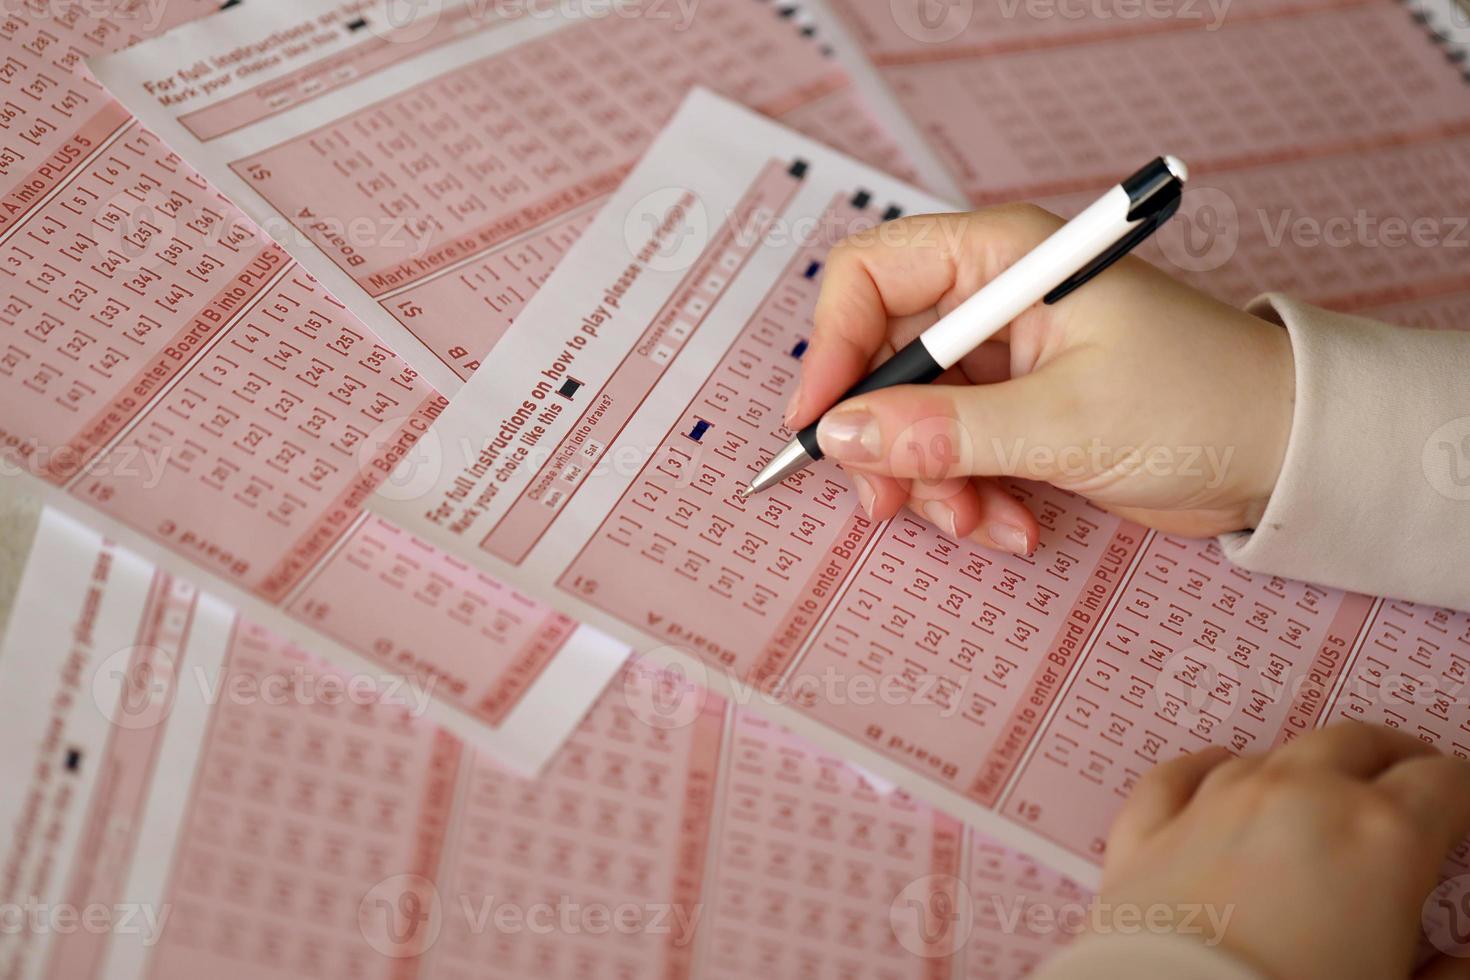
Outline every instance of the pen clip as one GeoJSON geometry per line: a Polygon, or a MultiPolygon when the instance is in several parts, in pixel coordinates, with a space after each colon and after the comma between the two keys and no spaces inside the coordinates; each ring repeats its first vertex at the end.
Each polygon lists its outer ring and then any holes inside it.
{"type": "Polygon", "coordinates": [[[1142,221],[1096,258],[1062,283],[1055,287],[1043,297],[1043,304],[1054,304],[1129,253],[1174,215],[1180,204],[1182,193],[1176,189],[1172,199],[1142,221]]]}

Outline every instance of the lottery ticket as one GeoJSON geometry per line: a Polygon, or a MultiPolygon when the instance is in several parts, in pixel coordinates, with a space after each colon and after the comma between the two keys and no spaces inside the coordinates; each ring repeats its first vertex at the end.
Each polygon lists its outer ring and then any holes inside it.
{"type": "Polygon", "coordinates": [[[585,704],[568,708],[557,692],[577,688],[584,703],[614,674],[626,650],[364,512],[362,502],[444,404],[442,397],[240,212],[100,88],[82,59],[214,9],[213,4],[59,3],[22,4],[0,15],[0,459],[6,478],[30,481],[54,502],[174,569],[188,569],[259,620],[358,672],[409,677],[433,691],[434,716],[526,772],[535,770],[575,725],[585,704]]]}
{"type": "Polygon", "coordinates": [[[637,665],[599,700],[539,781],[512,777],[421,716],[422,706],[395,689],[357,686],[317,657],[244,618],[215,598],[51,510],[44,515],[0,658],[0,721],[9,750],[0,761],[9,791],[0,798],[6,870],[0,890],[0,965],[13,978],[278,978],[660,977],[838,976],[859,980],[1006,980],[1023,976],[1085,923],[1088,892],[729,702],[637,665]]]}
{"type": "Polygon", "coordinates": [[[1238,305],[1265,291],[1280,290],[1318,304],[1418,326],[1465,325],[1470,301],[1470,231],[1465,217],[1470,206],[1470,25],[1456,0],[1220,0],[1166,0],[1142,5],[1104,0],[1004,0],[936,5],[904,0],[885,5],[853,0],[817,0],[823,17],[836,17],[912,121],[925,147],[907,146],[916,159],[932,151],[974,205],[1028,198],[1066,215],[1089,202],[1096,189],[1165,148],[1189,161],[1192,178],[1180,215],[1139,253],[1196,286],[1238,305]]]}
{"type": "Polygon", "coordinates": [[[1470,749],[1463,685],[1470,665],[1470,616],[1248,573],[1227,563],[1216,543],[1158,535],[1048,486],[1014,483],[1010,489],[1039,515],[1042,544],[1031,558],[1006,556],[948,536],[907,513],[875,525],[836,466],[826,462],[749,501],[738,493],[789,437],[780,416],[797,377],[829,239],[941,204],[709,93],[696,92],[580,240],[567,261],[492,354],[492,371],[471,380],[403,469],[419,493],[376,498],[372,506],[425,538],[662,660],[679,664],[725,696],[762,707],[792,729],[1085,882],[1096,874],[1111,816],[1146,770],[1181,753],[1220,743],[1238,752],[1261,751],[1338,717],[1397,725],[1456,755],[1470,749]]]}
{"type": "Polygon", "coordinates": [[[349,8],[326,0],[301,3],[243,5],[92,65],[106,84],[167,141],[266,228],[351,309],[443,392],[455,392],[542,283],[693,84],[705,85],[885,169],[912,178],[916,170],[865,103],[836,52],[795,8],[760,0],[704,0],[686,7],[671,0],[628,0],[598,5],[471,0],[415,5],[411,16],[394,16],[404,5],[385,0],[349,8]]]}

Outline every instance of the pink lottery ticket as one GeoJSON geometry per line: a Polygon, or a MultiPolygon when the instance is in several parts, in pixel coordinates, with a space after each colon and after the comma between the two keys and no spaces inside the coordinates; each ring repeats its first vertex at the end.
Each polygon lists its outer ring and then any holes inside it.
{"type": "Polygon", "coordinates": [[[582,707],[560,711],[554,693],[569,683],[589,699],[617,669],[624,649],[364,512],[363,502],[440,410],[445,400],[216,190],[102,91],[82,59],[212,9],[204,4],[30,4],[0,19],[0,458],[7,477],[38,480],[57,505],[97,522],[162,563],[194,570],[239,607],[355,670],[409,676],[435,690],[435,716],[524,771],[534,770],[576,724],[582,707]],[[579,667],[568,674],[554,664],[567,652],[579,667]]]}
{"type": "Polygon", "coordinates": [[[93,64],[102,79],[148,123],[265,227],[442,392],[456,391],[531,297],[692,86],[702,84],[886,170],[912,179],[917,174],[862,99],[834,50],[795,10],[760,0],[705,0],[687,7],[657,0],[615,4],[603,15],[573,15],[570,4],[512,17],[510,5],[424,4],[408,23],[394,21],[391,4],[365,3],[351,10],[326,0],[298,4],[244,6],[93,64]]]}
{"type": "Polygon", "coordinates": [[[438,422],[414,471],[432,473],[421,496],[375,500],[373,509],[660,660],[678,664],[730,698],[754,699],[784,725],[1085,881],[1096,872],[1110,818],[1141,775],[1158,762],[1213,744],[1258,752],[1339,717],[1363,717],[1401,726],[1449,752],[1470,755],[1470,722],[1462,692],[1470,662],[1470,617],[1250,574],[1228,564],[1215,543],[1159,536],[1049,487],[1014,484],[1042,521],[1042,545],[1032,558],[1014,558],[951,539],[911,516],[874,526],[835,467],[824,463],[750,502],[737,493],[786,439],[780,412],[795,380],[829,240],[905,210],[933,210],[939,203],[714,96],[697,92],[568,256],[576,276],[557,274],[492,354],[494,373],[471,381],[438,422]],[[756,223],[743,217],[753,196],[766,202],[756,223]]]}
{"type": "Polygon", "coordinates": [[[229,978],[608,977],[845,977],[851,980],[1005,980],[1022,977],[1083,925],[1090,895],[1083,889],[726,701],[648,666],[632,665],[596,704],[538,781],[506,775],[421,716],[422,703],[399,689],[349,686],[322,661],[56,512],[45,512],[0,658],[0,713],[7,745],[0,824],[6,828],[0,969],[18,980],[229,978]]]}
{"type": "Polygon", "coordinates": [[[1143,253],[1162,267],[1235,303],[1277,289],[1329,306],[1420,324],[1445,323],[1470,300],[1470,274],[1464,262],[1470,147],[1470,52],[1462,14],[1451,0],[1260,0],[1217,4],[1193,0],[1153,5],[1036,0],[952,4],[931,18],[920,0],[874,5],[855,0],[826,0],[940,161],[976,205],[1027,197],[1065,214],[1086,202],[1097,187],[1164,149],[1189,160],[1193,179],[1180,216],[1143,253]]]}

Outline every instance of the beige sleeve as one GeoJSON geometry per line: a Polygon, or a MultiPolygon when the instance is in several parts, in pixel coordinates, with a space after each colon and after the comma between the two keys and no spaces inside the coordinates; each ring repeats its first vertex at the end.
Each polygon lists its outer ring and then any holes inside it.
{"type": "Polygon", "coordinates": [[[1253,302],[1251,312],[1283,325],[1292,337],[1297,391],[1292,432],[1278,483],[1256,530],[1225,535],[1221,542],[1230,560],[1248,570],[1470,611],[1470,332],[1408,329],[1317,308],[1270,293],[1253,302]]]}
{"type": "Polygon", "coordinates": [[[1085,936],[1045,963],[1032,980],[1139,980],[1157,978],[1171,980],[1265,980],[1262,976],[1228,953],[1215,947],[1209,947],[1194,939],[1168,934],[1139,933],[1130,935],[1085,936]]]}
{"type": "MultiPolygon", "coordinates": [[[[1266,295],[1252,304],[1251,312],[1283,325],[1292,336],[1297,390],[1293,426],[1280,478],[1257,529],[1221,538],[1228,557],[1248,570],[1470,611],[1470,332],[1413,330],[1315,308],[1280,295],[1266,295]]],[[[1046,964],[1032,980],[1130,980],[1159,977],[1175,980],[1263,980],[1256,972],[1227,953],[1185,936],[1117,934],[1083,938],[1046,964]]]]}

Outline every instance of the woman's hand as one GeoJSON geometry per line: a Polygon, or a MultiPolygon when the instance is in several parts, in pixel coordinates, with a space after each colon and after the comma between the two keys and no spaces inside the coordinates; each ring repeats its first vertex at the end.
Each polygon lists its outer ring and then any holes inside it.
{"type": "MultiPolygon", "coordinates": [[[[1114,514],[1169,532],[1201,537],[1255,526],[1275,485],[1291,428],[1295,369],[1286,330],[1211,299],[1140,260],[1128,257],[1053,306],[1036,305],[933,385],[894,388],[853,399],[826,415],[817,431],[823,451],[847,469],[870,516],[885,520],[906,504],[951,535],[1023,555],[1037,547],[1039,531],[1035,518],[992,478],[1003,475],[1048,482],[1087,497],[1114,514]]],[[[880,226],[838,245],[829,256],[800,384],[788,407],[787,424],[795,430],[817,418],[872,367],[964,300],[1063,223],[1035,206],[1008,206],[967,214],[914,216],[880,226]]]]}
{"type": "MultiPolygon", "coordinates": [[[[1220,945],[1274,980],[1403,980],[1411,975],[1423,904],[1447,855],[1470,830],[1470,764],[1438,753],[1418,739],[1391,729],[1349,722],[1316,731],[1264,756],[1235,758],[1220,748],[1208,749],[1156,767],[1143,778],[1114,823],[1108,844],[1099,909],[1208,908],[1214,921],[1225,921],[1220,945]]],[[[1419,976],[1470,977],[1470,960],[1443,957],[1419,976]]]]}

